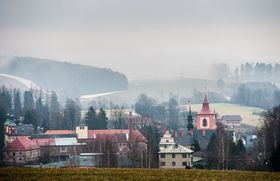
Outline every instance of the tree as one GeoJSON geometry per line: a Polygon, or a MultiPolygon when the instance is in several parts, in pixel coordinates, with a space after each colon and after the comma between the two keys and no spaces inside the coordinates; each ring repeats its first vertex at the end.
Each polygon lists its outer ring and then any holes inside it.
{"type": "Polygon", "coordinates": [[[115,127],[115,129],[123,129],[127,128],[127,124],[126,123],[127,117],[126,115],[123,107],[115,106],[112,113],[112,118],[111,118],[114,123],[115,127]]]}
{"type": "Polygon", "coordinates": [[[6,120],[6,112],[4,108],[0,107],[0,166],[3,166],[4,162],[3,163],[4,159],[4,124],[6,120]]]}
{"type": "Polygon", "coordinates": [[[174,98],[170,98],[168,104],[168,113],[169,127],[174,130],[177,130],[178,126],[179,116],[179,112],[177,108],[178,104],[176,100],[174,98]]]}
{"type": "Polygon", "coordinates": [[[32,109],[34,110],[27,110],[25,113],[24,118],[24,122],[22,123],[27,124],[32,124],[34,129],[34,133],[36,134],[37,133],[38,125],[38,119],[36,110],[32,109]]]}
{"type": "Polygon", "coordinates": [[[86,115],[86,119],[85,121],[87,125],[89,130],[93,130],[94,129],[96,124],[97,124],[97,117],[95,109],[91,106],[88,111],[86,115]]]}
{"type": "Polygon", "coordinates": [[[97,122],[96,129],[107,129],[108,119],[106,115],[106,112],[101,108],[98,113],[97,116],[97,122]]]}
{"type": "Polygon", "coordinates": [[[50,114],[49,107],[48,105],[44,105],[43,107],[42,114],[43,118],[42,116],[43,121],[42,126],[43,128],[43,132],[45,132],[50,129],[50,114]]]}
{"type": "Polygon", "coordinates": [[[53,92],[51,93],[50,106],[50,115],[49,128],[52,129],[62,129],[63,127],[62,117],[61,113],[60,104],[58,101],[58,98],[55,92],[53,92]]]}
{"type": "Polygon", "coordinates": [[[270,164],[269,165],[271,170],[276,171],[280,171],[280,131],[279,133],[280,127],[280,105],[277,106],[263,113],[263,117],[264,121],[262,127],[261,126],[262,137],[258,138],[259,139],[263,140],[264,152],[263,154],[266,160],[270,160],[270,164]]]}
{"type": "Polygon", "coordinates": [[[20,117],[21,116],[23,115],[22,105],[21,100],[20,93],[19,89],[14,89],[13,94],[14,100],[13,98],[14,106],[13,113],[16,120],[18,120],[20,117]]]}
{"type": "Polygon", "coordinates": [[[152,112],[151,112],[153,104],[154,104],[154,100],[150,98],[146,95],[145,94],[141,94],[138,99],[135,105],[135,109],[136,113],[137,113],[144,117],[148,117],[152,118],[152,112]]]}
{"type": "Polygon", "coordinates": [[[30,89],[29,91],[25,91],[24,94],[24,106],[23,108],[25,114],[29,109],[29,111],[34,109],[34,102],[33,93],[30,89]]]}
{"type": "Polygon", "coordinates": [[[67,98],[66,103],[64,110],[64,125],[65,125],[64,129],[68,129],[70,130],[75,129],[75,127],[79,124],[80,120],[80,108],[78,104],[74,101],[70,99],[68,99],[67,98]]]}
{"type": "Polygon", "coordinates": [[[148,125],[143,127],[142,127],[140,131],[145,137],[147,140],[147,149],[145,157],[146,161],[145,160],[146,166],[144,167],[148,168],[152,168],[150,167],[157,168],[158,166],[158,155],[159,147],[158,147],[160,140],[160,135],[159,130],[156,126],[148,125]]]}
{"type": "Polygon", "coordinates": [[[200,151],[200,147],[199,143],[195,138],[193,145],[193,151],[196,152],[200,151]]]}
{"type": "Polygon", "coordinates": [[[11,92],[4,86],[3,86],[0,91],[0,104],[5,111],[10,114],[13,112],[11,112],[12,110],[12,99],[11,92]]]}
{"type": "Polygon", "coordinates": [[[39,125],[41,126],[43,123],[43,111],[44,111],[41,95],[40,95],[36,101],[36,105],[35,109],[37,114],[38,124],[39,125]]]}

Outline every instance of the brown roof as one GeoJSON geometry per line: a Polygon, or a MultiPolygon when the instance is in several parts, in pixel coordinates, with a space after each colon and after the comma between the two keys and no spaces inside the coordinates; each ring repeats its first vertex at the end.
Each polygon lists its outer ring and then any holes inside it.
{"type": "Polygon", "coordinates": [[[35,149],[39,149],[40,148],[39,145],[35,144],[37,143],[31,140],[26,136],[18,136],[20,137],[16,137],[16,139],[14,141],[7,145],[6,151],[7,150],[24,151],[35,149]]]}

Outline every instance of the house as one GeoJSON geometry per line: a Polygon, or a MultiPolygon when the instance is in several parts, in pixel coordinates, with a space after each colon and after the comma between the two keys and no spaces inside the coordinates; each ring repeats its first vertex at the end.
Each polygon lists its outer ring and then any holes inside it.
{"type": "Polygon", "coordinates": [[[192,155],[193,151],[192,150],[180,145],[176,144],[175,144],[167,147],[158,152],[159,154],[159,167],[162,168],[181,168],[192,167],[193,163],[192,162],[192,155]]]}
{"type": "Polygon", "coordinates": [[[25,136],[19,136],[15,138],[15,140],[8,144],[5,149],[4,154],[4,158],[6,165],[21,166],[25,164],[33,163],[38,161],[40,154],[40,147],[34,142],[27,137],[25,136]]]}
{"type": "Polygon", "coordinates": [[[39,145],[41,150],[41,157],[48,160],[48,162],[51,162],[64,161],[68,160],[71,156],[78,155],[83,152],[83,150],[86,145],[85,143],[78,143],[77,138],[75,137],[63,137],[59,138],[53,137],[49,137],[51,138],[34,138],[33,141],[39,145]]]}
{"type": "Polygon", "coordinates": [[[234,130],[241,126],[241,123],[242,119],[240,115],[226,115],[222,116],[221,120],[222,124],[226,126],[226,129],[230,130],[234,130]]]}
{"type": "Polygon", "coordinates": [[[168,146],[176,144],[175,143],[174,138],[172,136],[169,132],[168,129],[163,135],[163,136],[160,141],[159,146],[160,150],[164,150],[163,149],[168,147],[168,146]]]}

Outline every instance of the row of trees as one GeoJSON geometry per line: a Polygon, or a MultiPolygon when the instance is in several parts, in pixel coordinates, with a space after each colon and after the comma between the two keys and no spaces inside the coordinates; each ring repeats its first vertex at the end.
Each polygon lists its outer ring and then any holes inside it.
{"type": "Polygon", "coordinates": [[[207,165],[209,169],[220,169],[224,170],[231,169],[244,169],[247,160],[246,159],[246,151],[242,141],[243,140],[239,139],[236,144],[233,140],[231,133],[226,131],[223,126],[222,124],[218,124],[217,127],[216,132],[213,134],[207,147],[207,165]]]}
{"type": "Polygon", "coordinates": [[[64,108],[61,104],[55,92],[53,92],[49,95],[45,95],[41,92],[37,98],[34,97],[34,90],[29,90],[24,92],[22,97],[20,90],[16,89],[12,90],[2,87],[0,91],[0,103],[1,107],[5,110],[7,114],[14,115],[17,124],[21,123],[28,124],[32,124],[34,128],[35,134],[39,126],[45,129],[43,130],[52,129],[73,129],[80,122],[81,116],[81,111],[80,107],[79,102],[69,99],[66,100],[64,108]],[[21,100],[23,96],[23,101],[21,100]]]}
{"type": "Polygon", "coordinates": [[[240,84],[235,95],[233,97],[232,102],[235,103],[242,105],[248,106],[257,107],[268,109],[280,104],[280,90],[274,85],[270,83],[266,83],[252,82],[253,83],[248,83],[240,84]]]}
{"type": "Polygon", "coordinates": [[[233,70],[232,70],[228,64],[224,63],[213,64],[210,69],[210,74],[216,79],[233,77],[236,78],[240,78],[250,80],[252,79],[257,80],[266,80],[277,79],[280,75],[280,63],[274,63],[276,64],[260,62],[252,63],[247,62],[243,64],[242,64],[238,67],[233,70]]]}

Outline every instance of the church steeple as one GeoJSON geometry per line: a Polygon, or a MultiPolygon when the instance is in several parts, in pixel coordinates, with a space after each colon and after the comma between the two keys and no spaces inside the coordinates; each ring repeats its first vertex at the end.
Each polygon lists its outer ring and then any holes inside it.
{"type": "Polygon", "coordinates": [[[210,112],[209,102],[207,96],[206,92],[205,91],[205,95],[202,107],[202,111],[205,112],[210,112]]]}
{"type": "Polygon", "coordinates": [[[189,100],[189,111],[188,118],[187,122],[188,120],[187,128],[189,131],[193,129],[194,128],[193,123],[193,119],[191,111],[191,105],[189,100]]]}

